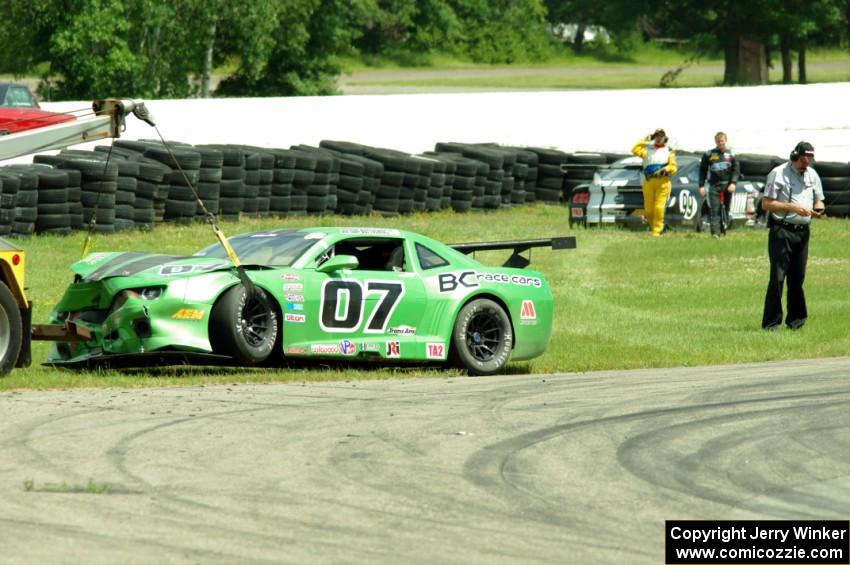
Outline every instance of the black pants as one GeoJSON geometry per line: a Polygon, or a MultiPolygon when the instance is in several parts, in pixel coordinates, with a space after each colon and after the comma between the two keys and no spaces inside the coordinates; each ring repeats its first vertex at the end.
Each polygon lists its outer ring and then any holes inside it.
{"type": "Polygon", "coordinates": [[[725,211],[727,219],[730,207],[732,194],[727,193],[728,183],[709,185],[708,198],[710,213],[710,226],[712,235],[718,235],[725,232],[726,227],[721,220],[721,214],[725,211]],[[720,199],[721,193],[724,193],[724,204],[721,204],[720,199]],[[726,209],[721,211],[721,205],[726,209]]]}
{"type": "Polygon", "coordinates": [[[803,288],[808,252],[808,245],[810,233],[808,226],[798,229],[793,229],[777,222],[770,221],[768,247],[770,263],[770,278],[765,298],[762,328],[778,327],[783,321],[782,299],[783,285],[787,277],[787,315],[784,321],[789,328],[796,329],[803,326],[807,318],[807,310],[803,288]]]}

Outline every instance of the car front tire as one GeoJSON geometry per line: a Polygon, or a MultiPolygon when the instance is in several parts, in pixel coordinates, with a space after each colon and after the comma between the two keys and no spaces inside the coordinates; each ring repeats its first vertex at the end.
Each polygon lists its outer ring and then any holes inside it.
{"type": "Polygon", "coordinates": [[[209,334],[212,347],[214,353],[231,356],[238,363],[248,365],[257,365],[268,359],[272,354],[278,341],[279,327],[278,317],[269,297],[264,291],[256,288],[256,294],[249,300],[244,286],[238,285],[227,290],[214,305],[210,318],[209,334]]]}

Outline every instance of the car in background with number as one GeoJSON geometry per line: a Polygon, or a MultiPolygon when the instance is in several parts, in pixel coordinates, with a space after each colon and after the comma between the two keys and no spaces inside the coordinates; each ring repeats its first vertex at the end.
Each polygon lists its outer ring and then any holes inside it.
{"type": "Polygon", "coordinates": [[[532,247],[574,248],[575,238],[450,246],[418,234],[397,229],[320,227],[307,229],[286,229],[239,234],[229,240],[251,284],[245,286],[222,245],[212,245],[189,257],[142,253],[93,253],[71,266],[76,278],[50,316],[50,324],[75,326],[79,339],[56,342],[46,364],[70,367],[141,365],[190,362],[206,364],[276,365],[288,358],[401,362],[453,362],[473,374],[485,375],[501,371],[509,360],[527,360],[543,354],[551,336],[553,309],[552,294],[543,274],[523,268],[529,261],[519,253],[532,247]],[[466,254],[483,249],[514,249],[514,253],[504,267],[487,267],[466,254]]]}
{"type": "MultiPolygon", "coordinates": [[[[570,225],[583,224],[587,226],[614,225],[630,228],[645,228],[642,187],[642,160],[637,157],[627,157],[597,171],[592,182],[575,188],[570,195],[570,225]]],[[[699,195],[699,157],[689,154],[677,154],[678,172],[671,178],[672,190],[667,202],[665,217],[665,229],[674,228],[692,229],[699,231],[709,231],[709,209],[707,199],[699,195]]],[[[729,216],[731,226],[756,224],[763,183],[745,180],[737,183],[730,205],[729,216]]]]}

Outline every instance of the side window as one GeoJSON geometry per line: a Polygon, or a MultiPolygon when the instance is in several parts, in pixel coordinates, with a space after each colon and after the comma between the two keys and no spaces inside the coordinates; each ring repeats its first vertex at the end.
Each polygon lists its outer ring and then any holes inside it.
{"type": "Polygon", "coordinates": [[[448,261],[430,249],[418,243],[416,243],[415,247],[421,269],[425,270],[445,266],[449,264],[448,261]]]}
{"type": "Polygon", "coordinates": [[[320,255],[317,259],[317,265],[321,265],[325,261],[335,255],[351,255],[357,258],[359,265],[357,270],[366,271],[388,271],[401,272],[407,270],[407,265],[403,239],[389,238],[365,238],[361,239],[349,239],[338,242],[320,255]]]}

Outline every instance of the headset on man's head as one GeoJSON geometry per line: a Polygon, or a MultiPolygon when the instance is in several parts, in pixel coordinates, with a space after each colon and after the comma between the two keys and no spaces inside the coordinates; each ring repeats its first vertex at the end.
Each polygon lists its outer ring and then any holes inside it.
{"type": "Polygon", "coordinates": [[[814,160],[814,147],[809,143],[801,140],[794,148],[790,154],[790,160],[794,162],[804,159],[807,166],[814,160]]]}

